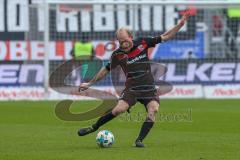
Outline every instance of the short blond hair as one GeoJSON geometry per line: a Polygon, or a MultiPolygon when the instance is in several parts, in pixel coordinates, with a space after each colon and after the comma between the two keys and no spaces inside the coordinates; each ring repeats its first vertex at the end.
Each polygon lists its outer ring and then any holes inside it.
{"type": "Polygon", "coordinates": [[[126,31],[129,36],[132,37],[133,35],[132,30],[128,27],[123,27],[119,28],[116,32],[116,36],[118,40],[118,36],[120,32],[125,31],[126,31]]]}

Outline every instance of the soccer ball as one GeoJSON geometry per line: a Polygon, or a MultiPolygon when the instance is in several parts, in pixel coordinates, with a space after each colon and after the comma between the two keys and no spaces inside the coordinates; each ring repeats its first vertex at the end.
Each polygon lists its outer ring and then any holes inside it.
{"type": "Polygon", "coordinates": [[[114,142],[114,135],[112,134],[113,133],[107,130],[103,130],[99,132],[98,133],[96,138],[96,142],[99,147],[106,148],[111,147],[114,142]]]}

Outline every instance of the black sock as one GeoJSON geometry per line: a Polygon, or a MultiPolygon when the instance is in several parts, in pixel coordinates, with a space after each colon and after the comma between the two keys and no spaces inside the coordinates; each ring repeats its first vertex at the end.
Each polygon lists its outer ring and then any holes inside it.
{"type": "Polygon", "coordinates": [[[106,123],[116,117],[116,116],[111,113],[113,112],[110,112],[106,114],[98,119],[98,121],[94,124],[91,126],[95,129],[99,129],[98,128],[106,123]]]}
{"type": "Polygon", "coordinates": [[[153,126],[154,122],[147,118],[144,123],[143,123],[138,137],[136,141],[140,140],[141,141],[146,137],[150,130],[153,126]]]}

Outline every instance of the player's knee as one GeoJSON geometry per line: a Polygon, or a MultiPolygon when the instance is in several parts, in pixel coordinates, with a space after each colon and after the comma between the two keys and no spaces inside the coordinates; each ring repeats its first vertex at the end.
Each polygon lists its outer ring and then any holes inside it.
{"type": "Polygon", "coordinates": [[[155,101],[152,101],[148,104],[147,109],[148,107],[148,112],[151,113],[157,113],[158,111],[159,105],[160,104],[155,101]]]}
{"type": "Polygon", "coordinates": [[[158,111],[158,106],[153,106],[148,108],[148,113],[152,114],[156,114],[158,111]]]}
{"type": "Polygon", "coordinates": [[[121,100],[120,100],[115,108],[112,110],[112,114],[116,116],[126,111],[129,107],[129,106],[125,101],[121,100]]]}
{"type": "Polygon", "coordinates": [[[115,108],[114,110],[113,108],[112,114],[116,116],[124,112],[125,110],[121,108],[115,108]]]}
{"type": "Polygon", "coordinates": [[[158,111],[159,107],[155,107],[153,110],[155,114],[159,112],[158,111]]]}
{"type": "Polygon", "coordinates": [[[155,116],[158,111],[158,107],[150,107],[148,110],[148,118],[152,121],[154,122],[155,120],[155,116]]]}

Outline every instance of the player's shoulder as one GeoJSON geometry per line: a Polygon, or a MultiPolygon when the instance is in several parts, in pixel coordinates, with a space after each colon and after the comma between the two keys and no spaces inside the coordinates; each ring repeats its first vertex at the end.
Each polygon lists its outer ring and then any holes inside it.
{"type": "Polygon", "coordinates": [[[154,37],[148,36],[142,36],[140,37],[139,37],[135,39],[134,38],[134,43],[138,44],[141,43],[148,41],[150,41],[148,40],[154,37]]]}
{"type": "Polygon", "coordinates": [[[119,48],[118,48],[112,52],[112,56],[119,55],[117,54],[122,54],[124,52],[119,48]]]}
{"type": "Polygon", "coordinates": [[[138,37],[133,40],[135,43],[140,42],[146,38],[144,37],[138,37]]]}
{"type": "Polygon", "coordinates": [[[153,36],[140,36],[142,37],[138,37],[134,40],[139,41],[146,39],[153,38],[153,36]]]}

